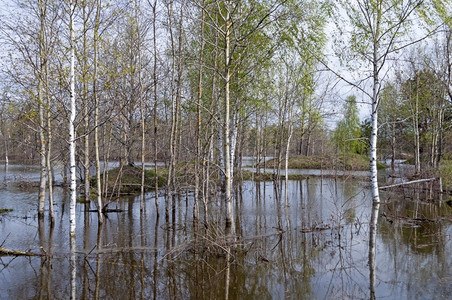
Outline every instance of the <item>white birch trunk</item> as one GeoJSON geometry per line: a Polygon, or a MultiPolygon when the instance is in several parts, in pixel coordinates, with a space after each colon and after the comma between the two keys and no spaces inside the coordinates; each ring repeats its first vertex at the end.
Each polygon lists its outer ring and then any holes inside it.
{"type": "Polygon", "coordinates": [[[89,129],[89,120],[88,97],[88,59],[87,38],[88,22],[86,12],[86,1],[83,1],[82,6],[83,4],[83,61],[82,80],[83,90],[84,128],[84,181],[84,193],[85,201],[90,201],[90,167],[89,134],[90,130],[89,129]]]}
{"type": "Polygon", "coordinates": [[[220,176],[221,183],[222,187],[225,187],[226,185],[225,166],[225,161],[224,157],[225,157],[224,153],[223,134],[222,130],[221,125],[218,125],[218,134],[217,141],[219,154],[219,158],[220,176]]]}
{"type": "Polygon", "coordinates": [[[48,179],[49,199],[49,207],[50,217],[52,224],[54,221],[53,197],[53,173],[51,165],[51,152],[52,134],[51,121],[50,102],[48,96],[47,98],[47,107],[48,105],[47,112],[47,141],[48,139],[46,158],[46,163],[48,179]]]}
{"type": "Polygon", "coordinates": [[[391,170],[394,175],[395,170],[395,166],[396,148],[396,137],[395,124],[393,121],[391,124],[391,170]]]}
{"type": "Polygon", "coordinates": [[[175,171],[176,156],[175,149],[176,145],[177,111],[177,101],[175,89],[175,74],[176,66],[175,61],[176,57],[174,41],[172,18],[173,16],[173,1],[170,1],[168,11],[169,30],[170,36],[172,56],[171,84],[171,126],[169,146],[170,158],[169,166],[168,170],[167,187],[167,191],[165,207],[165,221],[169,222],[170,199],[172,195],[175,183],[173,179],[173,174],[175,171]]]}
{"type": "Polygon", "coordinates": [[[373,91],[372,96],[371,119],[371,126],[370,149],[370,173],[371,183],[372,199],[373,203],[380,203],[378,184],[377,155],[377,147],[378,125],[378,98],[379,84],[378,69],[377,58],[378,60],[377,44],[374,44],[373,59],[373,91]]]}
{"type": "Polygon", "coordinates": [[[369,275],[370,285],[370,299],[375,299],[375,282],[376,278],[375,271],[376,243],[376,234],[380,202],[378,183],[377,158],[377,145],[378,123],[378,107],[380,82],[379,81],[378,48],[378,39],[380,35],[379,28],[381,14],[377,14],[375,37],[373,43],[373,86],[372,97],[371,120],[370,156],[370,164],[372,199],[372,208],[371,219],[369,224],[370,228],[369,245],[369,265],[370,271],[369,275]]]}
{"type": "MultiPolygon", "coordinates": [[[[86,121],[85,125],[88,125],[86,128],[84,140],[84,189],[84,193],[85,201],[89,201],[90,199],[90,190],[91,192],[90,185],[90,179],[91,175],[90,174],[90,170],[89,145],[89,133],[88,135],[89,130],[89,121],[86,121]]],[[[85,109],[85,113],[89,112],[87,111],[89,110],[85,109]]]]}
{"type": "Polygon", "coordinates": [[[45,43],[45,3],[41,0],[38,4],[40,12],[40,21],[39,44],[39,53],[40,67],[38,77],[38,99],[39,121],[40,152],[40,179],[38,205],[38,216],[43,218],[44,214],[45,202],[46,178],[47,173],[46,170],[46,143],[44,131],[44,113],[43,109],[44,103],[44,84],[43,80],[45,75],[44,75],[46,68],[46,61],[45,54],[46,56],[45,43]]]}
{"type": "MultiPolygon", "coordinates": [[[[94,53],[94,58],[93,65],[94,63],[93,80],[93,96],[95,104],[94,117],[94,144],[95,150],[96,172],[96,184],[97,188],[96,193],[98,216],[98,223],[101,224],[103,223],[103,217],[102,210],[103,206],[102,201],[102,188],[101,179],[100,162],[98,129],[99,111],[99,96],[97,92],[98,61],[98,44],[99,34],[98,34],[100,19],[101,0],[97,0],[96,5],[96,11],[94,33],[93,43],[94,53]]],[[[108,165],[104,167],[108,170],[108,165]]]]}
{"type": "Polygon", "coordinates": [[[380,202],[378,186],[378,182],[377,159],[377,140],[378,126],[377,117],[378,119],[377,105],[376,101],[373,101],[372,106],[371,125],[372,127],[370,143],[370,174],[371,180],[372,200],[375,204],[380,202]]]}
{"type": "Polygon", "coordinates": [[[154,57],[153,73],[154,91],[154,113],[153,117],[154,125],[154,160],[155,182],[155,201],[157,216],[158,219],[159,215],[159,207],[158,198],[159,193],[158,170],[157,164],[158,160],[158,148],[157,146],[158,130],[157,107],[158,109],[157,82],[157,57],[156,34],[156,10],[157,0],[155,0],[152,7],[153,13],[153,35],[154,57]]]}
{"type": "Polygon", "coordinates": [[[225,33],[225,97],[224,110],[225,108],[224,117],[224,149],[225,171],[225,193],[226,215],[226,235],[231,235],[235,234],[235,231],[233,219],[232,190],[231,165],[230,129],[230,76],[231,78],[230,69],[230,28],[231,24],[230,19],[230,1],[226,1],[225,33]]]}
{"type": "Polygon", "coordinates": [[[373,43],[373,56],[372,60],[373,68],[373,86],[372,95],[371,118],[371,126],[370,149],[370,171],[372,198],[373,203],[380,203],[378,184],[377,155],[377,148],[378,126],[378,113],[379,91],[380,90],[379,73],[380,65],[378,64],[379,58],[378,50],[379,46],[380,30],[381,12],[376,12],[374,16],[374,21],[375,27],[373,43]]]}
{"type": "Polygon", "coordinates": [[[144,109],[145,111],[142,94],[141,72],[141,70],[140,69],[139,79],[140,81],[139,85],[140,85],[140,115],[141,121],[140,119],[141,125],[141,177],[140,198],[140,210],[142,211],[144,210],[145,192],[145,187],[144,189],[145,181],[145,150],[146,152],[145,143],[145,122],[144,109]]]}
{"type": "Polygon", "coordinates": [[[75,8],[75,1],[71,1],[70,6],[70,20],[69,24],[70,38],[70,108],[69,131],[70,172],[70,235],[75,237],[76,227],[76,217],[75,213],[76,203],[76,173],[75,150],[75,135],[74,126],[76,113],[75,96],[75,62],[74,39],[73,19],[75,8]]]}
{"type": "Polygon", "coordinates": [[[419,130],[419,122],[418,124],[419,116],[419,103],[418,105],[419,99],[418,101],[419,95],[418,96],[419,90],[419,78],[417,79],[416,88],[415,111],[415,115],[413,116],[413,120],[415,144],[415,174],[418,175],[420,174],[420,142],[419,135],[420,137],[419,130]]]}
{"type": "Polygon", "coordinates": [[[9,163],[8,154],[9,151],[8,140],[10,136],[9,132],[9,128],[7,125],[4,131],[5,132],[4,137],[5,155],[5,167],[7,167],[9,163]]]}
{"type": "Polygon", "coordinates": [[[261,152],[260,147],[261,149],[260,142],[261,140],[260,127],[261,129],[260,124],[258,111],[256,111],[256,118],[255,122],[256,134],[256,161],[255,165],[256,169],[256,174],[259,175],[260,175],[260,168],[261,152]]]}
{"type": "Polygon", "coordinates": [[[139,15],[138,17],[139,9],[139,3],[135,1],[135,20],[136,18],[135,28],[137,36],[137,46],[136,44],[138,55],[138,86],[140,109],[141,137],[141,175],[140,198],[140,211],[144,211],[145,191],[145,153],[146,149],[145,138],[145,105],[143,97],[143,93],[142,68],[142,64],[141,45],[142,41],[141,37],[139,15]]]}
{"type": "MultiPolygon", "coordinates": [[[[204,216],[204,225],[207,230],[209,225],[208,214],[208,201],[210,194],[210,162],[214,160],[214,144],[215,132],[217,129],[215,126],[211,126],[210,131],[209,144],[209,148],[207,153],[203,170],[205,171],[205,174],[203,184],[204,198],[203,196],[204,216]]],[[[215,31],[214,64],[214,71],[212,75],[212,81],[211,92],[210,101],[211,99],[210,108],[211,111],[218,111],[218,102],[216,96],[216,88],[217,72],[216,74],[218,59],[218,45],[219,35],[218,31],[215,31]]],[[[218,145],[220,162],[220,173],[221,183],[224,187],[224,178],[223,169],[221,165],[221,162],[223,158],[221,142],[221,131],[218,126],[218,145]]]]}
{"type": "Polygon", "coordinates": [[[285,205],[288,206],[289,204],[288,198],[289,198],[288,188],[289,180],[289,176],[288,172],[289,166],[289,158],[290,144],[293,133],[292,114],[293,110],[292,109],[293,104],[289,104],[288,125],[288,136],[286,144],[285,159],[285,205]]]}
{"type": "Polygon", "coordinates": [[[234,167],[236,148],[237,145],[238,127],[237,115],[233,114],[230,131],[230,162],[231,166],[230,169],[231,175],[230,175],[232,183],[231,184],[233,183],[234,173],[234,167]]]}
{"type": "Polygon", "coordinates": [[[204,39],[204,28],[205,0],[203,0],[202,4],[201,21],[201,35],[199,60],[198,83],[198,88],[197,111],[197,116],[196,139],[196,146],[195,169],[195,182],[194,199],[193,218],[196,225],[199,219],[199,206],[200,184],[200,174],[201,148],[201,121],[202,123],[201,114],[201,105],[203,92],[202,85],[203,63],[204,39]]]}

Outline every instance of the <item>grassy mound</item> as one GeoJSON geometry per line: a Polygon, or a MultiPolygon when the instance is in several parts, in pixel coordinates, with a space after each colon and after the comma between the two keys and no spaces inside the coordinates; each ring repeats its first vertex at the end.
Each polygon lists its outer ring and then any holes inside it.
{"type": "MultiPolygon", "coordinates": [[[[121,168],[120,167],[112,169],[108,171],[108,178],[107,182],[108,186],[108,194],[113,193],[128,194],[137,194],[141,192],[141,167],[126,165],[121,168]]],[[[152,169],[148,170],[145,170],[145,178],[144,183],[145,187],[145,191],[153,190],[155,187],[155,171],[152,169]]],[[[159,187],[165,187],[167,180],[167,171],[166,169],[159,170],[158,183],[159,187]]],[[[95,177],[91,177],[91,186],[95,189],[97,185],[95,177]]],[[[104,182],[102,180],[102,186],[104,186],[104,182]]]]}
{"type": "Polygon", "coordinates": [[[440,168],[440,173],[439,175],[442,179],[443,188],[449,190],[451,190],[452,188],[452,160],[442,160],[440,168]]]}
{"type": "MultiPolygon", "coordinates": [[[[241,179],[244,180],[265,181],[271,181],[276,179],[276,175],[271,173],[260,173],[259,175],[254,172],[249,171],[245,170],[242,170],[241,179]]],[[[296,174],[288,174],[289,180],[301,180],[307,178],[307,176],[296,174]]],[[[285,179],[285,175],[283,170],[280,175],[280,179],[283,180],[285,179]]]]}
{"type": "MultiPolygon", "coordinates": [[[[369,170],[369,158],[363,155],[352,153],[344,153],[346,154],[330,155],[326,155],[322,156],[318,155],[308,156],[297,156],[289,158],[289,169],[321,169],[340,170],[365,171],[369,170]]],[[[273,159],[267,162],[267,166],[271,166],[273,163],[277,163],[277,159],[273,159]]],[[[377,163],[378,169],[383,169],[387,167],[385,164],[377,163]]],[[[281,168],[285,167],[284,159],[281,164],[281,168]]]]}

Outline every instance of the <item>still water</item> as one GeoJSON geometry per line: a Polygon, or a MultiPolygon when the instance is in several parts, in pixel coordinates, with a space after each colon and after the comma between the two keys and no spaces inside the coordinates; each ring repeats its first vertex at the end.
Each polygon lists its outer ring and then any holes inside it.
{"type": "MultiPolygon", "coordinates": [[[[116,208],[121,212],[109,213],[103,226],[97,226],[97,214],[89,211],[95,205],[77,203],[77,231],[75,247],[71,247],[69,236],[69,200],[66,190],[57,187],[55,191],[55,225],[51,227],[47,218],[41,223],[37,217],[37,187],[17,183],[18,179],[36,180],[38,169],[30,166],[10,166],[6,174],[4,170],[0,175],[4,180],[0,190],[0,208],[13,208],[12,212],[0,214],[0,245],[5,248],[46,254],[42,256],[14,257],[0,256],[0,299],[68,299],[72,296],[81,299],[369,299],[371,287],[369,277],[369,223],[371,211],[370,191],[367,183],[361,180],[312,177],[308,179],[289,181],[287,200],[284,185],[279,189],[271,182],[257,182],[247,181],[237,187],[234,195],[235,225],[239,237],[233,248],[222,239],[223,206],[218,196],[209,199],[209,229],[193,230],[192,213],[192,194],[186,193],[173,200],[175,210],[167,224],[164,215],[165,198],[158,198],[160,213],[158,218],[153,193],[147,193],[145,211],[140,212],[140,197],[124,197],[111,204],[108,208],[116,208]]],[[[385,192],[378,222],[374,289],[377,299],[448,299],[452,297],[452,242],[452,210],[447,204],[437,201],[425,202],[423,196],[402,199],[399,192],[385,192]]]]}

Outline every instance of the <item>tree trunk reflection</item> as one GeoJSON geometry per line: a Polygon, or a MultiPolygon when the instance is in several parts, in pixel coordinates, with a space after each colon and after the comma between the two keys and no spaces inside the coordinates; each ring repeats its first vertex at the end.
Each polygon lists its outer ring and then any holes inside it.
{"type": "Polygon", "coordinates": [[[369,243],[369,268],[370,290],[370,299],[376,299],[375,289],[376,279],[376,269],[375,271],[376,263],[376,244],[377,226],[379,210],[380,205],[378,202],[374,202],[372,208],[371,220],[370,224],[369,243]]]}

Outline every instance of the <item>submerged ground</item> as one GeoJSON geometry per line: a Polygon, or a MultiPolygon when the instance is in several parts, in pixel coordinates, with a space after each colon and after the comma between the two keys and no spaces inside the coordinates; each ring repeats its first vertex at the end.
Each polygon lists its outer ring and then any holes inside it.
{"type": "Polygon", "coordinates": [[[123,197],[108,207],[117,208],[122,212],[110,213],[103,227],[97,227],[97,214],[89,212],[89,204],[77,204],[77,232],[75,249],[71,251],[69,236],[69,200],[65,191],[58,187],[55,192],[56,223],[52,228],[46,218],[40,225],[37,216],[37,189],[14,182],[39,179],[37,168],[17,165],[0,174],[4,181],[0,191],[1,207],[14,210],[0,214],[0,241],[2,247],[45,254],[41,256],[15,257],[8,256],[0,257],[0,299],[33,299],[37,298],[68,299],[73,291],[78,299],[320,299],[368,299],[373,288],[378,299],[447,299],[452,293],[450,282],[452,278],[452,209],[443,201],[414,189],[384,192],[378,227],[376,253],[376,283],[372,288],[369,280],[368,247],[371,206],[370,191],[365,179],[311,177],[307,179],[289,181],[288,198],[284,198],[285,193],[284,184],[279,191],[272,182],[244,181],[235,191],[236,226],[239,238],[232,249],[222,239],[222,203],[215,196],[209,201],[210,230],[193,231],[192,217],[192,194],[184,194],[174,200],[175,210],[167,224],[164,217],[164,197],[158,198],[161,217],[157,218],[154,194],[147,194],[144,212],[140,212],[140,197],[123,197]]]}

